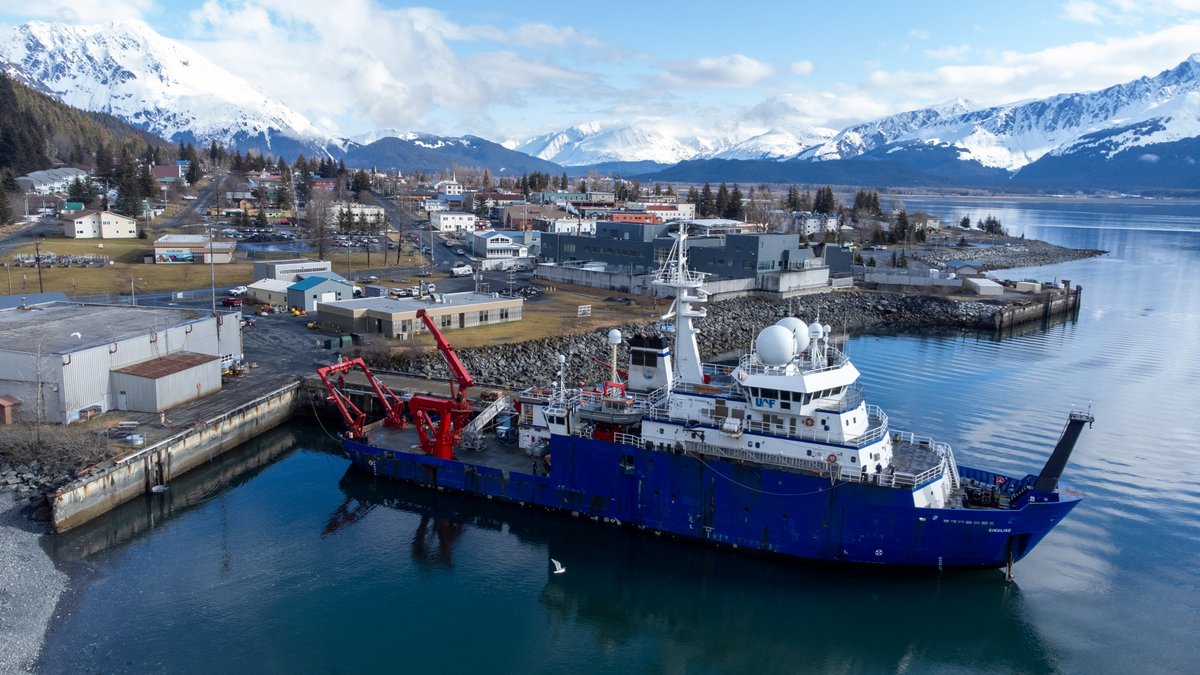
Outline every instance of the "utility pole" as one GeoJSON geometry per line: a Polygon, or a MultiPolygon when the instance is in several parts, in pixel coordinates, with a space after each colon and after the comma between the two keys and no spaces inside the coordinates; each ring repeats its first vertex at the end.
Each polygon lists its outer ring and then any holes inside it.
{"type": "Polygon", "coordinates": [[[41,264],[40,249],[40,242],[35,242],[35,262],[38,271],[39,285],[39,293],[45,293],[44,289],[41,264]]]}

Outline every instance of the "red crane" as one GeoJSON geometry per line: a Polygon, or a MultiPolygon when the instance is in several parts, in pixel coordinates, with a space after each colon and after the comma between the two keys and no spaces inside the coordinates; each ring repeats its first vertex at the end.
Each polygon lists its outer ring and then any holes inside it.
{"type": "Polygon", "coordinates": [[[463,429],[475,412],[467,399],[467,390],[476,384],[449,343],[424,309],[418,309],[416,316],[421,319],[434,338],[451,374],[450,384],[450,396],[446,398],[425,394],[415,394],[407,403],[417,428],[422,448],[426,453],[442,459],[454,459],[453,449],[461,439],[463,429]],[[433,415],[438,417],[435,423],[433,415]]]}
{"type": "Polygon", "coordinates": [[[355,405],[342,390],[345,380],[345,373],[357,367],[361,369],[373,390],[385,413],[383,425],[398,428],[406,427],[403,415],[404,402],[385,385],[375,377],[361,358],[340,361],[336,364],[319,368],[317,372],[329,394],[329,398],[337,405],[347,425],[345,437],[366,443],[366,414],[355,405]],[[336,375],[336,384],[330,380],[330,375],[336,375]]]}

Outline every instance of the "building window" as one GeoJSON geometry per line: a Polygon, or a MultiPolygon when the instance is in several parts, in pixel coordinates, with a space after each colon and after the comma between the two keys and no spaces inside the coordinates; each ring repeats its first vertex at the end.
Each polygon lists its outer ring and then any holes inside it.
{"type": "Polygon", "coordinates": [[[478,319],[480,323],[486,323],[489,319],[489,312],[486,310],[480,310],[479,313],[479,319],[478,319]]]}
{"type": "Polygon", "coordinates": [[[505,308],[499,309],[499,320],[507,320],[509,317],[509,309],[505,308]]]}
{"type": "Polygon", "coordinates": [[[452,326],[452,315],[444,315],[440,317],[440,328],[448,328],[452,326]]]}

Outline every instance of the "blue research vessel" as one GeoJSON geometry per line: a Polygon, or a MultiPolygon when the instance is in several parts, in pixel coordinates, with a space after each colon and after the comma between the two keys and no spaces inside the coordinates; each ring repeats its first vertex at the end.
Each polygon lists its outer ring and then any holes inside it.
{"type": "MultiPolygon", "coordinates": [[[[461,379],[457,406],[447,403],[427,414],[414,396],[408,402],[422,442],[416,443],[402,416],[389,414],[396,424],[359,425],[357,433],[343,433],[343,450],[354,464],[375,475],[536,507],[558,510],[578,517],[721,546],[819,561],[944,569],[1013,567],[1076,506],[1082,496],[1058,487],[1059,479],[1090,413],[1073,411],[1042,472],[1018,477],[958,464],[949,445],[917,433],[890,428],[887,413],[867,402],[850,359],[830,343],[830,327],[789,317],[763,329],[736,365],[703,364],[700,359],[694,320],[705,316],[704,275],[687,269],[686,231],[678,231],[671,255],[656,276],[655,284],[674,297],[663,335],[630,337],[628,378],[620,382],[615,364],[620,331],[609,331],[613,362],[610,381],[591,387],[568,387],[560,367],[557,382],[524,391],[514,401],[502,396],[480,413],[462,403],[469,376],[461,379]],[[480,432],[497,421],[513,443],[503,444],[480,432]],[[444,442],[439,452],[433,439],[441,430],[444,442]]],[[[453,371],[464,372],[452,350],[443,349],[453,371]]],[[[403,400],[373,381],[381,400],[403,400]]]]}

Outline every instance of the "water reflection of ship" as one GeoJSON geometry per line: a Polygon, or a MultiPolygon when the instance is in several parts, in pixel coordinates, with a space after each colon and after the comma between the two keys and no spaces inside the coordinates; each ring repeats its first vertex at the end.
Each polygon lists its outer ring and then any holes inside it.
{"type": "MultiPolygon", "coordinates": [[[[466,527],[446,517],[436,517],[422,513],[419,525],[414,534],[411,548],[414,560],[451,567],[453,562],[453,544],[461,535],[466,527]]],[[[355,486],[347,486],[347,481],[355,481],[349,470],[340,485],[346,494],[342,502],[330,516],[322,532],[322,537],[334,534],[361,521],[381,504],[368,497],[360,498],[349,493],[355,486]]]]}
{"type": "Polygon", "coordinates": [[[995,570],[943,577],[931,572],[880,572],[788,561],[703,547],[679,540],[661,539],[617,527],[599,534],[573,518],[377,478],[351,466],[338,485],[351,503],[362,504],[359,518],[338,525],[347,528],[381,507],[421,516],[414,537],[413,557],[426,560],[435,541],[440,562],[448,565],[456,540],[473,528],[507,532],[523,544],[541,546],[570,570],[555,576],[549,569],[530,571],[547,577],[538,599],[552,625],[582,625],[594,630],[600,645],[613,648],[632,645],[651,636],[662,643],[665,658],[683,670],[743,672],[822,671],[974,670],[1028,672],[1053,672],[1053,654],[1026,619],[1030,603],[1017,584],[1006,584],[995,570]]]}

